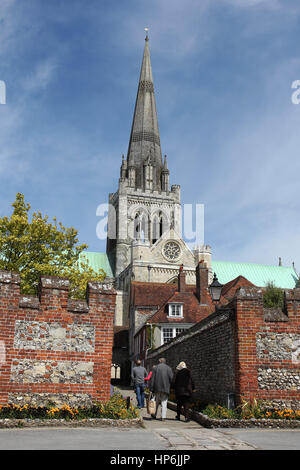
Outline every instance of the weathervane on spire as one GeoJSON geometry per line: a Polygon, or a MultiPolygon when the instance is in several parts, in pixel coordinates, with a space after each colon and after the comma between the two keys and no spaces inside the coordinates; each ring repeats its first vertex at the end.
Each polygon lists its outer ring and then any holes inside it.
{"type": "Polygon", "coordinates": [[[149,28],[147,27],[143,29],[146,31],[146,38],[144,39],[148,40],[149,38],[148,39],[148,34],[149,28]]]}

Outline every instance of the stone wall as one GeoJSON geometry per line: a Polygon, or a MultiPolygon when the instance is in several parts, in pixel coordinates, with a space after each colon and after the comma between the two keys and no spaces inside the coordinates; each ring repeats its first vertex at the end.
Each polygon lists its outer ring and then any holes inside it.
{"type": "Polygon", "coordinates": [[[165,357],[168,364],[175,371],[177,365],[182,361],[186,362],[188,368],[191,370],[196,390],[196,397],[205,402],[221,402],[225,404],[228,394],[233,393],[235,388],[235,357],[234,330],[235,326],[234,321],[234,314],[233,310],[229,309],[221,313],[218,312],[211,315],[187,330],[172,341],[155,350],[148,355],[147,366],[151,368],[156,363],[160,357],[165,357]]]}
{"type": "Polygon", "coordinates": [[[68,298],[69,280],[51,277],[41,277],[38,297],[20,295],[20,280],[17,274],[6,272],[0,272],[0,342],[1,346],[0,369],[0,404],[30,402],[36,404],[44,404],[48,401],[57,403],[88,404],[94,399],[107,400],[110,396],[110,383],[113,337],[113,326],[116,294],[110,282],[99,283],[93,282],[87,284],[87,301],[75,301],[68,298]]]}
{"type": "Polygon", "coordinates": [[[147,364],[149,368],[158,362],[159,357],[166,357],[168,363],[174,371],[179,361],[185,361],[192,372],[197,391],[195,398],[210,402],[226,403],[229,394],[234,394],[236,405],[255,398],[275,407],[300,409],[300,289],[285,291],[285,311],[268,311],[263,308],[263,294],[261,289],[248,287],[239,289],[235,298],[229,306],[221,308],[169,343],[162,346],[149,354],[147,364]]]}
{"type": "Polygon", "coordinates": [[[236,348],[237,359],[236,364],[236,373],[237,377],[236,392],[240,399],[250,400],[253,396],[274,406],[300,409],[300,289],[285,290],[285,311],[268,310],[263,308],[263,294],[261,289],[255,288],[243,288],[238,291],[235,303],[237,329],[236,348]]]}

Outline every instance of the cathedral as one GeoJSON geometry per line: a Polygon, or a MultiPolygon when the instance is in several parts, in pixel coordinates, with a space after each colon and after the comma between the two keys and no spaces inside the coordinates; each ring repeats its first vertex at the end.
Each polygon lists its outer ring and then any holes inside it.
{"type": "Polygon", "coordinates": [[[211,278],[211,250],[209,246],[198,246],[192,251],[181,237],[181,213],[180,184],[170,184],[170,174],[167,162],[167,156],[162,154],[149,47],[148,35],[145,40],[145,44],[127,156],[122,158],[118,190],[109,195],[107,254],[120,293],[119,308],[123,310],[123,323],[126,323],[126,313],[128,314],[128,298],[131,281],[171,283],[176,279],[180,266],[184,266],[188,284],[195,284],[195,266],[202,260],[206,262],[211,278]]]}
{"type": "Polygon", "coordinates": [[[191,249],[182,237],[182,210],[179,184],[170,184],[171,177],[166,156],[162,154],[149,47],[148,34],[145,39],[145,43],[127,155],[122,157],[118,187],[114,193],[109,194],[106,253],[85,252],[84,256],[95,270],[102,269],[106,272],[106,277],[114,279],[117,296],[115,316],[115,336],[113,358],[116,373],[115,378],[120,378],[120,369],[127,369],[124,375],[128,375],[131,362],[139,356],[145,358],[147,350],[158,347],[176,336],[211,313],[215,308],[208,290],[216,276],[224,288],[221,300],[224,305],[239,287],[247,285],[264,287],[270,282],[281,288],[293,289],[300,280],[294,266],[283,266],[279,257],[279,264],[274,266],[213,260],[210,245],[196,245],[191,249]],[[156,336],[155,345],[152,340],[156,336]],[[152,339],[149,344],[149,334],[152,339]]]}

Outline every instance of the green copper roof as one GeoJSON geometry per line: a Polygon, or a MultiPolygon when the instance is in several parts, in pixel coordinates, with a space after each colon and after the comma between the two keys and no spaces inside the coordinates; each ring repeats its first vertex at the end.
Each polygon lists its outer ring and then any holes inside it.
{"type": "Polygon", "coordinates": [[[111,267],[106,253],[92,252],[83,252],[81,256],[84,256],[88,261],[90,265],[96,272],[100,270],[101,269],[103,269],[106,274],[106,277],[110,278],[114,276],[113,275],[111,267]]]}
{"type": "MultiPolygon", "coordinates": [[[[212,269],[216,274],[220,283],[224,284],[236,278],[241,275],[258,287],[265,287],[268,282],[273,282],[277,287],[289,289],[295,288],[298,278],[298,277],[293,267],[278,266],[243,263],[219,261],[212,261],[212,269]]],[[[84,252],[83,254],[88,260],[92,268],[96,271],[102,268],[105,272],[107,277],[113,277],[113,273],[106,253],[92,252],[84,252]]]]}
{"type": "Polygon", "coordinates": [[[278,266],[243,263],[216,261],[212,261],[212,269],[216,274],[220,283],[224,284],[234,279],[240,275],[244,277],[258,287],[265,287],[268,282],[273,282],[276,287],[291,289],[295,288],[298,278],[298,277],[293,267],[278,266]]]}

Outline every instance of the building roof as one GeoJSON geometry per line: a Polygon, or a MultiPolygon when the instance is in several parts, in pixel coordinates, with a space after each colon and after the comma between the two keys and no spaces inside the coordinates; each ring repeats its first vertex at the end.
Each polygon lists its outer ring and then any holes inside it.
{"type": "Polygon", "coordinates": [[[89,264],[96,272],[100,270],[101,269],[103,269],[106,274],[106,277],[110,278],[113,277],[113,274],[111,266],[108,257],[106,253],[94,252],[93,252],[86,251],[82,253],[80,258],[84,258],[88,260],[89,264]]]}
{"type": "Polygon", "coordinates": [[[131,304],[138,310],[140,314],[147,314],[147,322],[152,323],[168,323],[172,324],[189,323],[195,324],[207,316],[214,308],[212,302],[207,306],[200,305],[199,301],[196,295],[196,286],[186,284],[184,292],[179,292],[177,283],[170,284],[162,283],[141,282],[135,281],[131,283],[132,289],[131,304]],[[183,318],[168,317],[168,303],[183,303],[183,318]],[[146,306],[151,307],[156,310],[149,316],[149,310],[144,310],[146,306]]]}
{"type": "MultiPolygon", "coordinates": [[[[197,323],[206,317],[215,310],[215,307],[209,294],[209,292],[207,297],[208,305],[200,305],[196,292],[196,285],[186,285],[183,292],[178,292],[178,284],[169,284],[145,282],[140,282],[134,281],[132,284],[132,297],[131,304],[138,310],[140,314],[150,314],[144,307],[157,307],[157,310],[146,319],[148,323],[178,324],[197,323]],[[183,317],[171,318],[168,315],[168,303],[183,303],[183,317]]],[[[241,287],[248,287],[254,285],[242,276],[239,276],[223,286],[220,302],[223,305],[228,304],[235,295],[236,291],[241,287]]]]}
{"type": "Polygon", "coordinates": [[[241,287],[254,287],[254,284],[252,283],[242,276],[238,276],[237,278],[223,285],[219,304],[224,305],[225,305],[231,301],[235,295],[237,290],[241,287]]]}
{"type": "Polygon", "coordinates": [[[199,301],[196,295],[195,286],[193,290],[189,290],[185,292],[174,292],[169,298],[153,315],[148,321],[150,323],[168,323],[172,324],[189,323],[197,323],[207,316],[215,309],[209,295],[208,298],[208,306],[200,305],[199,301]],[[171,303],[183,303],[183,317],[168,317],[168,305],[171,303]]]}
{"type": "Polygon", "coordinates": [[[144,282],[133,281],[131,284],[131,303],[137,307],[158,307],[165,303],[176,290],[177,288],[177,284],[168,284],[149,282],[144,282]]]}
{"type": "Polygon", "coordinates": [[[239,276],[242,276],[258,287],[265,287],[269,282],[273,282],[276,287],[290,289],[295,288],[299,277],[293,267],[265,265],[259,264],[242,263],[219,261],[212,261],[212,269],[216,274],[220,283],[225,284],[239,276]]]}
{"type": "MultiPolygon", "coordinates": [[[[257,287],[265,287],[268,282],[272,282],[278,287],[287,289],[291,289],[295,288],[299,277],[293,267],[268,265],[248,263],[242,263],[222,261],[212,261],[212,269],[216,274],[220,283],[225,284],[241,276],[245,278],[257,287]]],[[[113,277],[112,269],[108,257],[106,253],[85,251],[82,255],[87,258],[92,268],[96,271],[103,269],[106,273],[107,277],[113,277]]],[[[146,291],[148,283],[143,283],[146,291]]],[[[150,290],[149,295],[151,296],[150,290]]]]}

